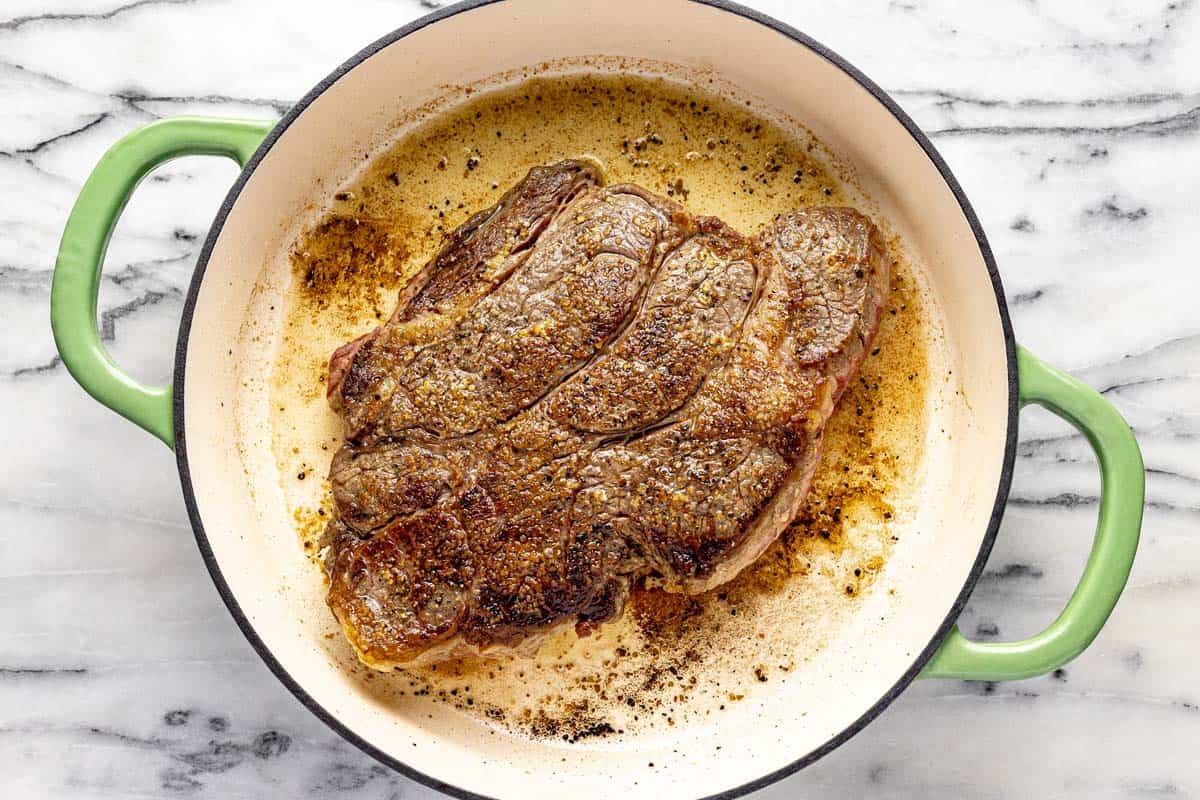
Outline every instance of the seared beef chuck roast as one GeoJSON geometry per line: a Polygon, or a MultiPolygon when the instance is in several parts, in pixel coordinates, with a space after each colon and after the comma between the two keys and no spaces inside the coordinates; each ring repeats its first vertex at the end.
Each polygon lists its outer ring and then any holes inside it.
{"type": "Polygon", "coordinates": [[[757,558],[794,518],[820,457],[822,428],[871,343],[888,287],[888,264],[879,233],[867,218],[846,207],[807,209],[780,216],[754,240],[634,185],[603,186],[598,172],[584,161],[535,168],[494,207],[470,218],[402,294],[394,315],[383,327],[337,350],[330,362],[329,399],[344,422],[345,443],[333,460],[334,517],[326,532],[329,604],[363,661],[380,669],[473,653],[532,652],[547,633],[569,625],[582,634],[620,614],[632,580],[653,573],[672,589],[695,594],[725,582],[757,558]]]}

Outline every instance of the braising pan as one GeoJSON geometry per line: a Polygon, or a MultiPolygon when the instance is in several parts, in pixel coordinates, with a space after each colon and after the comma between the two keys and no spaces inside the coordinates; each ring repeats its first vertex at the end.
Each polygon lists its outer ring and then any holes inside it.
{"type": "Polygon", "coordinates": [[[154,121],[115,144],[89,177],[69,219],[54,273],[51,319],[60,354],[71,373],[92,396],[175,448],[187,507],[203,559],[237,623],[273,672],[302,702],[340,734],[384,763],[430,786],[460,797],[732,797],[757,789],[810,764],[860,730],[917,677],[987,680],[1022,679],[1049,672],[1083,652],[1102,627],[1124,587],[1136,549],[1143,505],[1144,466],[1129,427],[1098,393],[1015,345],[1000,278],[983,231],[959,185],[929,141],[888,95],[845,61],[794,29],[745,8],[722,2],[618,0],[501,0],[452,5],[382,37],[333,71],[278,122],[179,118],[154,121]],[[461,86],[525,65],[598,54],[646,59],[706,70],[796,118],[857,168],[863,186],[916,254],[942,310],[945,346],[965,402],[936,412],[930,431],[944,430],[928,461],[914,534],[902,539],[884,571],[896,574],[896,592],[871,602],[886,603],[868,637],[843,637],[756,697],[714,720],[682,723],[652,737],[539,740],[498,731],[447,707],[424,716],[400,713],[368,691],[331,649],[319,575],[301,550],[291,520],[260,487],[278,480],[273,459],[253,456],[268,421],[232,410],[245,369],[271,361],[252,344],[275,342],[272,318],[250,318],[259,309],[285,302],[288,283],[261,274],[286,244],[279,234],[319,197],[350,151],[360,156],[400,107],[415,108],[448,86],[461,86]],[[1065,610],[1045,631],[1021,642],[976,642],[954,626],[991,550],[1010,487],[1020,407],[1031,402],[1046,407],[1083,432],[1098,456],[1102,477],[1099,523],[1087,566],[1065,610]],[[96,327],[96,296],[106,245],[122,208],[142,177],[169,158],[202,154],[226,156],[243,167],[205,239],[183,311],[172,385],[146,387],[122,371],[105,352],[96,327]],[[245,337],[245,325],[257,324],[259,336],[245,337]]]}

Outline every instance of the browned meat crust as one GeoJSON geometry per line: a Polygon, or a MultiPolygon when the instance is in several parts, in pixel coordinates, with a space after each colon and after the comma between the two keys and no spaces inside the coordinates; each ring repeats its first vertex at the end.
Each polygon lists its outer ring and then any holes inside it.
{"type": "Polygon", "coordinates": [[[385,326],[337,350],[330,363],[329,400],[343,418],[346,440],[330,468],[336,512],[326,534],[330,605],[363,661],[380,669],[467,653],[530,652],[547,633],[571,625],[582,635],[620,613],[631,581],[651,572],[679,591],[699,592],[730,579],[760,554],[794,518],[820,456],[821,431],[874,336],[888,285],[888,263],[877,229],[851,208],[814,208],[780,216],[754,240],[633,185],[601,187],[598,173],[586,162],[568,161],[534,170],[497,205],[469,219],[407,289],[385,326]]]}

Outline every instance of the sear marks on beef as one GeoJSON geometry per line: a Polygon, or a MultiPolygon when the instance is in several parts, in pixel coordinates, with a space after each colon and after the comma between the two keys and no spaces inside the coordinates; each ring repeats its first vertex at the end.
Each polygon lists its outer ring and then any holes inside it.
{"type": "Polygon", "coordinates": [[[344,422],[345,443],[331,463],[335,513],[325,535],[330,607],[365,664],[382,669],[469,654],[532,653],[547,634],[567,626],[584,635],[620,614],[632,580],[652,573],[674,590],[696,594],[727,581],[757,558],[795,517],[820,458],[822,429],[871,343],[888,289],[888,263],[879,233],[868,219],[850,208],[815,208],[782,215],[752,239],[633,185],[603,186],[596,168],[579,160],[534,169],[495,206],[471,218],[402,294],[394,315],[383,327],[337,350],[330,362],[329,400],[344,422]]]}

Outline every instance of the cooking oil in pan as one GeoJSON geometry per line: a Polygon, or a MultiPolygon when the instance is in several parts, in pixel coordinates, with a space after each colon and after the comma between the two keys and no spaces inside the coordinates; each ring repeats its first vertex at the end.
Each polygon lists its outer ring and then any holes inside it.
{"type": "MultiPolygon", "coordinates": [[[[601,161],[611,182],[633,181],[751,234],[778,213],[805,205],[855,205],[888,227],[821,145],[798,124],[663,74],[632,77],[634,63],[593,61],[565,69],[561,63],[503,77],[504,89],[463,88],[371,160],[357,178],[339,189],[292,247],[293,287],[272,380],[273,446],[302,545],[313,558],[313,580],[321,580],[316,540],[329,517],[328,484],[322,480],[340,440],[338,421],[324,400],[328,356],[338,345],[373,328],[391,312],[397,290],[435,253],[445,235],[477,210],[493,203],[532,166],[586,154],[601,161]]],[[[899,240],[891,237],[892,290],[875,344],[825,431],[825,454],[799,518],[757,562],[725,586],[696,597],[667,593],[649,582],[634,589],[623,618],[580,640],[570,631],[547,640],[535,659],[465,659],[384,675],[359,667],[365,690],[403,712],[438,702],[526,734],[569,741],[649,731],[719,714],[797,670],[844,626],[865,593],[869,593],[913,511],[911,485],[923,459],[934,308],[899,240]]]]}

